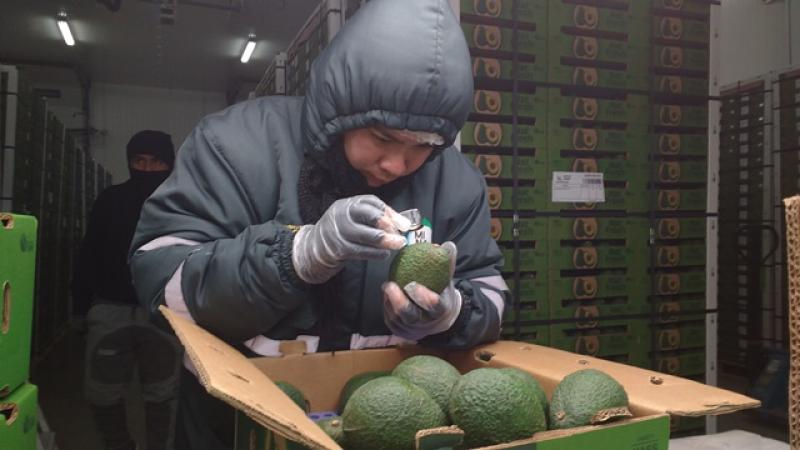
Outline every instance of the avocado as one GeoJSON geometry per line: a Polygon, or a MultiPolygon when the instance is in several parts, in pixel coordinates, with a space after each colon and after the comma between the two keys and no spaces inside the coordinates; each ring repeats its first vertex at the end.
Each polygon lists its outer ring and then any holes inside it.
{"type": "Polygon", "coordinates": [[[567,375],[557,386],[554,391],[551,399],[549,415],[549,422],[551,429],[562,429],[601,423],[617,418],[631,416],[628,406],[628,397],[623,387],[615,379],[603,372],[593,369],[584,369],[567,375]]]}
{"type": "Polygon", "coordinates": [[[543,389],[537,380],[527,372],[516,368],[504,368],[500,370],[510,375],[517,377],[526,383],[535,391],[537,399],[544,412],[545,417],[547,417],[548,411],[548,404],[546,395],[543,389]]]}
{"type": "Polygon", "coordinates": [[[369,381],[354,393],[345,407],[342,417],[345,437],[349,450],[414,450],[416,431],[443,426],[447,423],[446,415],[438,405],[425,391],[413,384],[394,376],[386,376],[369,381]]]}
{"type": "Polygon", "coordinates": [[[310,406],[308,401],[305,397],[303,393],[296,387],[288,382],[282,381],[276,381],[275,384],[307,414],[310,410],[310,406]]]}
{"type": "Polygon", "coordinates": [[[339,404],[339,412],[343,411],[349,399],[356,390],[368,382],[374,379],[390,375],[390,372],[386,371],[370,371],[355,375],[348,380],[341,392],[339,404]]]}
{"type": "Polygon", "coordinates": [[[400,363],[391,374],[418,386],[427,392],[439,405],[443,411],[447,411],[448,402],[452,391],[461,376],[458,370],[447,361],[433,356],[423,355],[418,355],[409,358],[400,363]]]}
{"type": "Polygon", "coordinates": [[[338,416],[334,416],[323,419],[316,422],[318,426],[338,444],[344,447],[345,439],[342,419],[338,416]]]}
{"type": "Polygon", "coordinates": [[[439,246],[431,243],[419,243],[406,246],[400,250],[392,262],[390,269],[389,280],[395,282],[402,288],[411,282],[415,281],[436,293],[441,293],[450,282],[450,258],[447,252],[439,246]]]}
{"type": "Polygon", "coordinates": [[[546,429],[546,419],[537,394],[530,384],[518,376],[510,374],[500,369],[488,368],[478,368],[462,376],[454,389],[449,402],[449,413],[453,423],[465,432],[464,445],[470,448],[497,444],[530,437],[535,433],[546,429]]]}

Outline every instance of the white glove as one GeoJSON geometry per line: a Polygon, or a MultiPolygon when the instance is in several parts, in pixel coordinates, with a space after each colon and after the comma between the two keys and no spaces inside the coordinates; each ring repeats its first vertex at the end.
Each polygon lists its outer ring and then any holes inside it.
{"type": "Polygon", "coordinates": [[[388,282],[383,285],[384,301],[384,317],[385,323],[392,333],[402,338],[412,340],[418,340],[430,335],[441,333],[449,329],[459,316],[462,304],[461,292],[455,288],[452,279],[454,273],[457,254],[457,248],[453,242],[447,242],[441,245],[450,255],[450,283],[442,293],[435,293],[426,287],[415,282],[409,283],[401,289],[395,282],[388,282]]]}
{"type": "Polygon", "coordinates": [[[339,272],[347,260],[382,259],[390,255],[390,249],[394,250],[402,248],[405,244],[405,240],[398,230],[403,227],[408,228],[408,219],[400,215],[378,198],[372,195],[363,195],[336,200],[315,225],[303,225],[294,238],[292,260],[296,273],[303,281],[313,284],[323,283],[339,272]]]}

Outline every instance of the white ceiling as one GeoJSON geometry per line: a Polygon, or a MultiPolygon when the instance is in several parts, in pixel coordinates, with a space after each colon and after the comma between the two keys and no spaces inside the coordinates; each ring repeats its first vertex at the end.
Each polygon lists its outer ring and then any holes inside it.
{"type": "MultiPolygon", "coordinates": [[[[37,62],[79,65],[86,69],[94,82],[213,91],[225,91],[236,82],[257,81],[276,53],[285,49],[320,0],[178,0],[174,25],[160,25],[159,0],[121,0],[121,8],[116,13],[94,0],[1,0],[0,5],[0,61],[28,60],[37,62]],[[54,18],[62,7],[68,12],[77,44],[71,48],[63,44],[54,18]],[[257,34],[258,45],[249,64],[241,64],[238,59],[249,32],[257,34]]],[[[77,78],[68,71],[39,70],[37,76],[47,76],[49,81],[75,82],[77,78]]]]}

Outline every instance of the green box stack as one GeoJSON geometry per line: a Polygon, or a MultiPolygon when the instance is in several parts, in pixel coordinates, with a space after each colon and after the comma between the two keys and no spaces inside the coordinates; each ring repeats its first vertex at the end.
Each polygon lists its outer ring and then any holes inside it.
{"type": "Polygon", "coordinates": [[[0,400],[1,411],[0,416],[0,448],[11,450],[36,450],[37,446],[38,426],[38,411],[37,407],[38,391],[37,386],[26,383],[13,392],[9,397],[0,400]]]}

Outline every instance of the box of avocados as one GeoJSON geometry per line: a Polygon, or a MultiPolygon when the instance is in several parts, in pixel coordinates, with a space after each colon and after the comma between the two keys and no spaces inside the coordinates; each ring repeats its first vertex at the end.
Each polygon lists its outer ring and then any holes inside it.
{"type": "Polygon", "coordinates": [[[573,240],[625,240],[632,239],[638,242],[646,242],[649,235],[648,223],[645,219],[639,218],[611,217],[550,217],[548,225],[548,237],[549,241],[573,240]]]}
{"type": "Polygon", "coordinates": [[[620,245],[602,242],[596,245],[591,245],[587,242],[577,246],[569,246],[555,242],[549,244],[549,267],[556,270],[585,270],[608,269],[623,269],[630,266],[636,266],[646,262],[649,254],[649,250],[645,241],[637,243],[632,242],[620,245]]]}
{"type": "MultiPolygon", "coordinates": [[[[634,72],[623,69],[610,69],[580,65],[556,64],[551,61],[547,68],[547,81],[563,84],[586,87],[592,87],[622,89],[645,91],[650,87],[650,75],[643,72],[634,72]]],[[[706,93],[709,88],[706,80],[706,93]]]]}
{"type": "Polygon", "coordinates": [[[473,16],[480,19],[497,20],[497,19],[509,21],[514,20],[527,23],[546,23],[545,19],[549,0],[528,0],[521,2],[514,0],[460,0],[460,13],[464,22],[472,19],[463,16],[473,16]],[[513,7],[514,3],[517,3],[515,11],[513,7]]]}
{"type": "Polygon", "coordinates": [[[486,24],[475,24],[462,22],[461,26],[469,47],[472,51],[507,52],[511,52],[515,51],[522,54],[546,55],[548,42],[544,36],[536,31],[532,31],[524,29],[517,30],[516,35],[517,37],[515,50],[513,39],[514,31],[512,28],[486,24]]]}
{"type": "MultiPolygon", "coordinates": [[[[488,52],[482,52],[485,56],[476,56],[472,58],[472,63],[473,75],[476,81],[507,80],[514,78],[514,63],[511,59],[500,57],[505,55],[489,56],[488,52]]],[[[526,61],[518,61],[516,68],[516,80],[525,81],[543,82],[547,80],[547,69],[545,64],[526,61]]],[[[542,61],[546,60],[542,55],[542,61]]]]}
{"type": "Polygon", "coordinates": [[[550,89],[549,92],[547,109],[549,118],[558,119],[564,118],[585,121],[640,123],[648,121],[649,98],[645,95],[627,94],[620,98],[599,98],[575,95],[559,89],[550,89]]]}
{"type": "MultiPolygon", "coordinates": [[[[548,162],[548,171],[603,173],[603,179],[607,181],[628,181],[639,186],[644,187],[649,179],[649,166],[645,163],[626,158],[627,152],[607,157],[594,157],[590,153],[579,157],[551,157],[548,162]]],[[[539,177],[546,179],[547,175],[539,177]]]]}
{"type": "Polygon", "coordinates": [[[650,312],[650,307],[646,300],[650,286],[650,281],[648,277],[624,272],[616,273],[602,273],[598,275],[570,276],[566,277],[561,275],[560,271],[550,271],[549,306],[550,318],[557,319],[579,318],[580,310],[590,310],[600,317],[636,314],[650,312]]]}
{"type": "Polygon", "coordinates": [[[632,72],[647,72],[648,53],[652,47],[631,44],[624,40],[607,39],[598,37],[577,35],[573,36],[561,34],[556,36],[551,36],[548,42],[548,51],[547,56],[550,64],[559,64],[572,61],[581,61],[595,63],[616,63],[620,69],[624,68],[632,72]]]}
{"type": "MultiPolygon", "coordinates": [[[[471,151],[464,151],[463,154],[472,161],[484,176],[486,179],[500,179],[513,180],[513,168],[514,160],[513,156],[487,153],[475,153],[471,151]]],[[[546,158],[540,156],[542,152],[534,150],[525,153],[534,153],[536,156],[518,156],[516,166],[518,180],[526,180],[545,179],[548,175],[548,168],[546,158]]]]}
{"type": "Polygon", "coordinates": [[[701,266],[706,264],[706,248],[704,243],[700,244],[670,245],[658,245],[655,247],[656,255],[656,261],[657,267],[663,268],[668,267],[691,266],[701,266]]]}
{"type": "MultiPolygon", "coordinates": [[[[487,122],[472,122],[468,121],[462,130],[461,135],[461,140],[462,146],[490,147],[502,147],[507,149],[512,148],[512,124],[487,122]]],[[[546,148],[546,131],[543,126],[527,125],[517,125],[516,129],[517,135],[517,144],[519,149],[532,148],[546,148]]]]}
{"type": "Polygon", "coordinates": [[[523,117],[532,117],[543,116],[547,114],[548,96],[548,89],[544,88],[535,88],[519,93],[505,92],[477,89],[474,93],[473,107],[472,112],[476,114],[510,116],[514,115],[513,107],[516,106],[516,115],[523,117]]]}
{"type": "Polygon", "coordinates": [[[551,35],[570,34],[613,33],[632,42],[646,40],[650,34],[650,23],[629,13],[626,8],[597,6],[585,4],[576,4],[570,1],[556,0],[549,2],[548,15],[548,33],[551,35]]]}
{"type": "Polygon", "coordinates": [[[653,76],[653,86],[655,91],[660,93],[667,94],[694,96],[702,96],[704,97],[709,95],[709,82],[707,77],[686,77],[674,75],[661,75],[657,74],[653,76]]]}
{"type": "Polygon", "coordinates": [[[666,69],[682,69],[695,71],[699,73],[706,73],[709,69],[709,49],[699,49],[660,45],[652,46],[653,52],[652,56],[654,67],[666,69]]]}
{"type": "Polygon", "coordinates": [[[701,43],[708,43],[710,36],[710,23],[706,20],[695,20],[686,18],[666,16],[654,16],[652,25],[653,37],[671,41],[701,43]]]}
{"type": "Polygon", "coordinates": [[[595,128],[584,126],[564,126],[559,119],[548,119],[547,124],[547,147],[552,155],[563,150],[592,151],[640,153],[646,154],[651,145],[652,140],[647,130],[647,125],[643,123],[637,124],[628,124],[624,129],[612,128],[595,128]]]}
{"type": "MultiPolygon", "coordinates": [[[[547,189],[538,183],[537,186],[519,186],[516,191],[518,202],[517,209],[530,210],[536,210],[543,209],[547,204],[547,189]]],[[[512,198],[514,191],[513,187],[490,186],[487,188],[488,202],[491,210],[514,210],[512,198]]]]}
{"type": "Polygon", "coordinates": [[[705,211],[707,206],[706,203],[706,190],[704,186],[703,188],[687,189],[660,189],[657,193],[657,200],[656,211],[705,211]]]}
{"type": "Polygon", "coordinates": [[[706,273],[704,268],[700,269],[690,270],[679,272],[660,272],[656,273],[656,293],[660,295],[673,295],[693,293],[703,293],[706,289],[706,273]]]}
{"type": "MultiPolygon", "coordinates": [[[[710,9],[713,2],[706,0],[652,0],[653,14],[662,14],[679,15],[684,14],[688,16],[700,18],[708,18],[710,13],[710,9]]],[[[636,0],[628,0],[632,2],[645,4],[648,2],[636,0]]]]}
{"type": "MultiPolygon", "coordinates": [[[[528,243],[520,248],[518,251],[519,265],[515,268],[520,271],[529,272],[545,272],[548,268],[548,264],[547,241],[538,241],[534,243],[528,243]]],[[[515,249],[509,245],[501,245],[500,249],[505,262],[504,267],[504,271],[511,271],[515,269],[514,265],[515,249]]]]}
{"type": "Polygon", "coordinates": [[[691,161],[658,161],[654,163],[656,167],[657,181],[661,183],[705,183],[707,179],[707,165],[705,161],[689,160],[691,161]]]}
{"type": "MultiPolygon", "coordinates": [[[[547,240],[548,236],[548,218],[521,218],[516,221],[517,237],[519,241],[528,241],[547,240]]],[[[509,218],[492,218],[490,221],[490,233],[493,239],[497,241],[513,241],[515,224],[513,219],[509,218]]]]}
{"type": "Polygon", "coordinates": [[[662,104],[655,104],[653,107],[653,116],[655,120],[655,125],[659,126],[678,127],[708,127],[708,105],[684,105],[662,104]]]}
{"type": "Polygon", "coordinates": [[[704,156],[708,154],[708,138],[707,134],[689,134],[667,133],[657,133],[654,140],[657,153],[663,155],[686,156],[704,156]]]}
{"type": "MultiPolygon", "coordinates": [[[[264,428],[263,442],[275,440],[279,449],[291,441],[313,449],[340,450],[341,446],[308,416],[308,409],[318,415],[338,410],[342,389],[353,376],[370,371],[390,371],[407,358],[421,354],[437,356],[449,362],[462,374],[481,368],[513,367],[527,372],[539,382],[547,397],[551,398],[557,384],[566,376],[581,369],[594,368],[617,380],[626,391],[631,418],[571,429],[540,432],[505,445],[509,449],[562,450],[584,448],[599,450],[635,450],[640,449],[667,450],[669,433],[669,412],[690,416],[728,413],[757,407],[761,404],[752,398],[678,377],[523,342],[501,341],[464,350],[441,350],[408,343],[399,346],[332,352],[316,352],[312,341],[279,341],[273,356],[249,358],[179,313],[162,306],[162,310],[186,349],[186,354],[200,382],[211,395],[227,403],[264,428]],[[302,409],[274,383],[288,379],[306,398],[302,409]]],[[[464,431],[454,425],[402,433],[398,438],[398,424],[391,428],[381,428],[379,433],[389,439],[409,439],[402,448],[419,449],[463,449],[464,431]]],[[[236,443],[237,449],[257,448],[259,432],[242,433],[244,442],[236,443]]],[[[346,441],[355,430],[342,423],[346,441]]]]}

